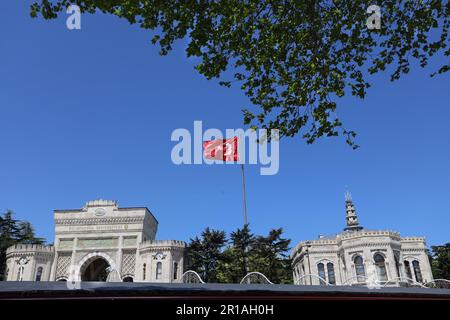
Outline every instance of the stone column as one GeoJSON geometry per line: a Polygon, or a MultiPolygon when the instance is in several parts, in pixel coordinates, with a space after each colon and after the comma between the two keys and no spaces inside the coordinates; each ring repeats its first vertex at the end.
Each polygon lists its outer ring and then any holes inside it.
{"type": "MultiPolygon", "coordinates": [[[[71,260],[70,265],[72,265],[72,270],[76,271],[75,270],[76,262],[76,255],[78,244],[78,238],[76,237],[73,242],[72,249],[71,260]]],[[[80,267],[82,266],[77,266],[80,267]]],[[[80,276],[81,278],[81,273],[80,276]]]]}
{"type": "Polygon", "coordinates": [[[30,258],[31,262],[32,262],[30,268],[31,266],[30,274],[29,272],[30,276],[29,281],[35,281],[36,269],[36,258],[37,254],[35,252],[30,258]]]}
{"type": "Polygon", "coordinates": [[[54,257],[53,262],[51,266],[50,279],[48,280],[52,281],[56,281],[56,272],[58,257],[58,252],[55,245],[54,257]]]}
{"type": "Polygon", "coordinates": [[[149,279],[148,277],[149,282],[153,282],[155,279],[155,274],[153,266],[154,262],[153,254],[154,256],[155,252],[152,250],[150,250],[148,256],[147,262],[148,260],[149,279]]]}
{"type": "Polygon", "coordinates": [[[421,266],[422,277],[425,282],[429,282],[434,280],[434,278],[432,274],[431,266],[429,262],[428,257],[425,251],[421,254],[421,256],[419,262],[420,268],[421,266]]]}
{"type": "Polygon", "coordinates": [[[343,281],[342,277],[342,273],[341,258],[338,254],[337,257],[337,262],[334,272],[335,270],[336,285],[342,285],[343,281]],[[337,271],[339,274],[339,280],[338,282],[337,271]]]}
{"type": "Polygon", "coordinates": [[[168,260],[169,264],[168,269],[169,274],[168,275],[168,282],[171,283],[173,282],[173,269],[174,259],[173,255],[174,253],[169,247],[168,254],[169,258],[168,260]]]}
{"type": "Polygon", "coordinates": [[[116,266],[119,274],[122,281],[122,261],[122,254],[123,240],[123,236],[120,236],[119,239],[118,248],[116,266]]]}

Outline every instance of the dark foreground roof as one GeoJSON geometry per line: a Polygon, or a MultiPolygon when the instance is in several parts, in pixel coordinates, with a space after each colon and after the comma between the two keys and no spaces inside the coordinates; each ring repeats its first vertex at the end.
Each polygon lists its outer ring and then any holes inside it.
{"type": "Polygon", "coordinates": [[[69,289],[66,282],[0,282],[0,299],[69,299],[156,299],[187,299],[191,300],[218,299],[222,298],[243,299],[298,300],[319,299],[332,300],[379,299],[383,300],[400,299],[404,300],[419,299],[429,299],[450,300],[450,289],[404,288],[394,287],[378,289],[370,289],[363,287],[339,286],[310,286],[288,285],[248,284],[243,285],[237,284],[182,284],[128,283],[83,282],[80,289],[69,289]]]}

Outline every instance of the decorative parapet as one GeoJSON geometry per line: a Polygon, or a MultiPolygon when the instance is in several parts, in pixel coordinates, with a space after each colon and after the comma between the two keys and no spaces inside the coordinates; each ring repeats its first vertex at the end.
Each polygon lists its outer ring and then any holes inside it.
{"type": "Polygon", "coordinates": [[[337,240],[335,239],[320,239],[316,240],[306,241],[301,241],[301,242],[297,244],[296,248],[304,247],[314,245],[335,245],[337,244],[337,240]]]}
{"type": "Polygon", "coordinates": [[[427,250],[426,241],[425,237],[403,237],[405,238],[401,238],[402,251],[405,253],[406,252],[423,252],[427,250]]]}
{"type": "Polygon", "coordinates": [[[16,244],[12,246],[8,248],[7,247],[6,254],[7,258],[12,256],[31,255],[37,255],[35,254],[42,255],[42,254],[49,255],[53,255],[54,251],[54,246],[49,246],[34,244],[16,244]]]}
{"type": "Polygon", "coordinates": [[[346,240],[351,239],[368,236],[387,236],[396,240],[400,241],[400,233],[393,231],[388,231],[368,230],[361,230],[361,231],[342,233],[337,236],[340,240],[346,240]]]}
{"type": "Polygon", "coordinates": [[[98,199],[100,200],[96,200],[88,201],[83,208],[83,210],[87,210],[87,208],[92,207],[108,207],[112,206],[113,207],[118,208],[118,204],[117,201],[112,200],[108,200],[98,199]]]}
{"type": "Polygon", "coordinates": [[[142,242],[140,245],[140,247],[151,246],[176,246],[185,247],[186,245],[187,244],[183,241],[179,240],[150,240],[148,241],[142,242]]]}
{"type": "Polygon", "coordinates": [[[186,247],[186,243],[184,241],[176,240],[151,240],[143,242],[139,245],[139,251],[146,250],[155,250],[174,249],[182,250],[186,247]]]}
{"type": "MultiPolygon", "coordinates": [[[[335,239],[317,239],[319,240],[303,241],[302,241],[295,246],[291,252],[291,258],[293,258],[297,255],[301,255],[302,253],[306,252],[306,248],[308,248],[314,246],[334,246],[338,245],[338,241],[335,239]]],[[[323,252],[329,252],[329,250],[327,250],[323,252]]]]}
{"type": "Polygon", "coordinates": [[[403,237],[399,240],[403,243],[414,242],[424,242],[425,244],[426,240],[425,237],[403,237]]]}

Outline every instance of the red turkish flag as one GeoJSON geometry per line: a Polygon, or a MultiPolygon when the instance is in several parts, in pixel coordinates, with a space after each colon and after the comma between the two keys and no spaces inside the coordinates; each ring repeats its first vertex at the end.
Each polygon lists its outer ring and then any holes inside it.
{"type": "Polygon", "coordinates": [[[238,137],[234,137],[227,139],[222,139],[206,141],[203,143],[204,149],[204,156],[206,159],[217,160],[222,160],[226,162],[233,161],[238,161],[238,137]]]}

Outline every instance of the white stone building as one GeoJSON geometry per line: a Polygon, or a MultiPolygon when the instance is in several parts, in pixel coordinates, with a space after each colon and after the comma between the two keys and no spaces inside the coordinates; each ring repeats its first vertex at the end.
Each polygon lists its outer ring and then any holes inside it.
{"type": "Polygon", "coordinates": [[[7,257],[6,280],[11,281],[65,281],[69,280],[100,281],[172,282],[179,280],[182,275],[183,270],[185,242],[174,240],[155,240],[158,222],[150,211],[146,207],[126,208],[119,208],[115,201],[101,200],[87,202],[82,209],[54,211],[55,233],[54,246],[32,245],[18,244],[7,249],[7,257]]]}
{"type": "Polygon", "coordinates": [[[313,285],[324,285],[328,283],[334,285],[369,285],[378,286],[385,285],[400,286],[409,283],[425,283],[433,280],[430,263],[428,259],[425,238],[421,237],[401,237],[399,233],[390,231],[365,230],[359,224],[351,196],[347,192],[346,199],[346,212],[347,226],[342,233],[329,237],[319,236],[318,240],[304,241],[300,242],[291,252],[294,280],[294,284],[313,285]]]}

